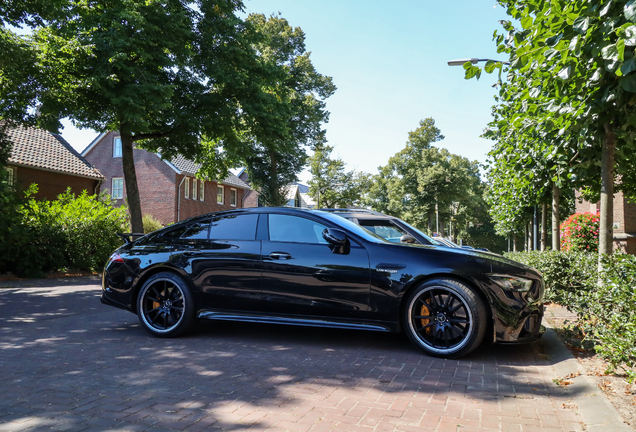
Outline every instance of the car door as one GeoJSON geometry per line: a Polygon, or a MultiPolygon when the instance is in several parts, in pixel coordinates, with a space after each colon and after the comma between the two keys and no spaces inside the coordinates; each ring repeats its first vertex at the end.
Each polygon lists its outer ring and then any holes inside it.
{"type": "Polygon", "coordinates": [[[368,309],[370,282],[369,259],[366,249],[353,240],[346,253],[333,253],[334,248],[323,239],[322,234],[327,225],[312,219],[294,215],[271,213],[268,218],[267,235],[262,243],[263,283],[263,306],[267,311],[282,314],[320,316],[336,318],[354,318],[364,316],[368,309]]]}
{"type": "Polygon", "coordinates": [[[195,286],[199,287],[197,302],[201,305],[211,309],[228,310],[255,310],[258,306],[261,287],[261,242],[255,238],[259,214],[253,214],[236,213],[216,215],[210,221],[208,238],[199,241],[196,251],[192,251],[191,261],[193,280],[195,286]]]}

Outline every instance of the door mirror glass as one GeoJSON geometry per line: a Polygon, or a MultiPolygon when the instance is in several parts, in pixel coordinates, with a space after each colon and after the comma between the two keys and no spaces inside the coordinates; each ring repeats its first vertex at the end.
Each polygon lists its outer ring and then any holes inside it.
{"type": "Polygon", "coordinates": [[[407,234],[401,236],[400,241],[402,243],[413,244],[417,243],[416,239],[412,236],[407,234]]]}

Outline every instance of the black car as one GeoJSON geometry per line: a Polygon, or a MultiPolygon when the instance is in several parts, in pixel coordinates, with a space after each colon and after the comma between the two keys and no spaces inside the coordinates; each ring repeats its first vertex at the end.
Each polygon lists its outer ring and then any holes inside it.
{"type": "Polygon", "coordinates": [[[535,270],[504,258],[478,252],[432,245],[412,245],[394,244],[333,213],[290,208],[268,208],[264,207],[215,213],[190,219],[149,234],[121,247],[110,257],[103,274],[102,302],[137,314],[142,324],[151,334],[162,337],[178,336],[191,329],[197,319],[228,320],[397,332],[404,330],[415,345],[432,355],[456,358],[469,353],[484,340],[508,343],[528,342],[539,338],[544,330],[541,324],[543,312],[543,280],[535,270]]]}

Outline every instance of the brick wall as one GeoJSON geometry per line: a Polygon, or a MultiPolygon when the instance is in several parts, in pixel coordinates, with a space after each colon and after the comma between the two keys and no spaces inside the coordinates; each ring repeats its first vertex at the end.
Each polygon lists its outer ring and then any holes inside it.
{"type": "MultiPolygon", "coordinates": [[[[180,193],[181,203],[179,212],[180,214],[179,220],[183,220],[198,215],[213,212],[243,207],[244,190],[230,185],[223,185],[223,204],[217,203],[217,191],[218,183],[213,181],[204,181],[204,201],[200,201],[200,192],[197,193],[197,200],[193,199],[192,189],[193,189],[195,179],[198,188],[200,189],[200,183],[202,181],[188,175],[190,189],[188,194],[189,198],[185,198],[185,181],[182,182],[184,175],[177,175],[177,181],[175,188],[180,187],[181,195],[180,193]],[[235,189],[237,193],[237,201],[234,207],[230,205],[230,189],[235,189]]],[[[176,189],[178,195],[179,190],[176,189]]]]}
{"type": "Polygon", "coordinates": [[[90,195],[94,194],[97,186],[97,193],[99,193],[99,180],[80,177],[62,173],[47,171],[27,167],[8,165],[14,167],[14,180],[18,188],[23,190],[28,188],[33,183],[38,184],[38,192],[34,197],[39,200],[55,200],[59,194],[65,192],[68,187],[71,187],[72,192],[79,196],[85,189],[90,195]]]}
{"type": "MultiPolygon", "coordinates": [[[[614,231],[614,250],[624,252],[631,254],[636,254],[636,204],[628,202],[622,192],[617,192],[614,197],[613,215],[614,231]]],[[[577,213],[587,212],[596,213],[600,210],[600,203],[592,203],[588,201],[579,202],[580,193],[577,191],[575,209],[577,213]]]]}
{"type": "MultiPolygon", "coordinates": [[[[237,206],[233,207],[229,205],[231,186],[225,185],[225,197],[223,205],[217,204],[217,182],[205,181],[204,188],[204,201],[200,200],[199,192],[196,201],[192,199],[192,190],[195,178],[188,175],[190,185],[189,198],[185,198],[185,186],[184,175],[177,174],[173,168],[159,158],[156,154],[140,149],[134,149],[135,165],[142,209],[142,214],[150,214],[159,220],[165,225],[194,216],[211,212],[242,207],[243,189],[237,188],[237,206]]],[[[108,132],[84,157],[106,177],[102,190],[108,189],[112,193],[112,178],[117,177],[123,178],[122,157],[113,157],[113,140],[120,135],[116,132],[108,132]]],[[[126,190],[124,185],[123,198],[117,200],[118,205],[124,205],[126,196],[126,190]]],[[[200,182],[197,178],[197,187],[200,182]]]]}
{"type": "MultiPolygon", "coordinates": [[[[258,191],[254,190],[248,190],[245,194],[243,205],[246,208],[251,208],[258,207],[258,199],[259,195],[258,191]]],[[[247,171],[243,171],[239,176],[239,179],[249,184],[249,177],[247,171]]]]}

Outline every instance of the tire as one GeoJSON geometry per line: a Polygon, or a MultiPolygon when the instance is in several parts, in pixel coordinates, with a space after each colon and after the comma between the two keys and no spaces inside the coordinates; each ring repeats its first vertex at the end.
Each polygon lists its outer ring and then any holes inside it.
{"type": "Polygon", "coordinates": [[[468,286],[460,282],[449,279],[436,279],[427,282],[410,293],[407,298],[403,319],[404,328],[408,336],[413,343],[428,354],[436,357],[459,358],[474,350],[483,340],[487,326],[487,315],[485,305],[479,296],[468,286]]]}
{"type": "Polygon", "coordinates": [[[137,299],[137,313],[142,326],[151,334],[158,337],[176,337],[187,333],[192,327],[195,321],[196,308],[193,296],[187,284],[179,275],[168,272],[162,272],[151,276],[142,286],[137,299]]]}

